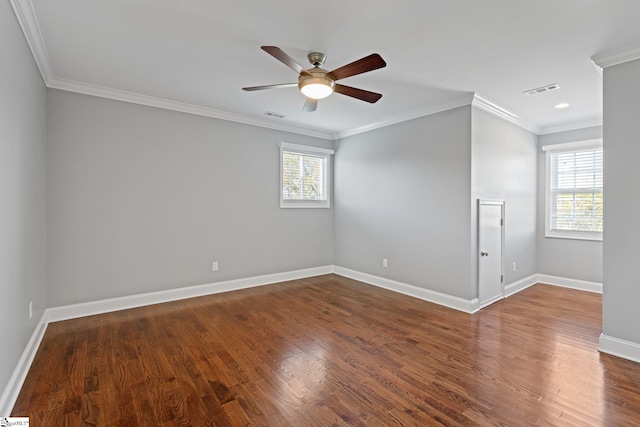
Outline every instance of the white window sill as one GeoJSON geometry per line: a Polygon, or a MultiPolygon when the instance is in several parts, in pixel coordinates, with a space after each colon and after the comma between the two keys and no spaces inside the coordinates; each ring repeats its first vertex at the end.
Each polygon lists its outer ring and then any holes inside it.
{"type": "Polygon", "coordinates": [[[329,206],[295,206],[287,205],[285,206],[280,206],[281,209],[327,209],[331,207],[329,206]]]}
{"type": "Polygon", "coordinates": [[[601,241],[603,240],[602,233],[580,232],[546,232],[545,235],[546,238],[554,238],[576,240],[601,241]]]}

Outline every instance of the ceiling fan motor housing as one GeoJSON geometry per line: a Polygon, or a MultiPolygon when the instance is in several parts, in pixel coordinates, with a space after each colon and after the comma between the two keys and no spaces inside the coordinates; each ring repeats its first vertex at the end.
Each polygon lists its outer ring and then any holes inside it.
{"type": "Polygon", "coordinates": [[[311,64],[315,67],[319,67],[319,66],[323,65],[326,59],[326,55],[322,53],[318,52],[312,52],[308,54],[308,59],[311,64]]]}
{"type": "Polygon", "coordinates": [[[314,84],[314,83],[327,85],[333,88],[335,84],[334,80],[327,76],[328,71],[317,67],[308,70],[309,74],[300,74],[298,79],[299,87],[304,86],[308,84],[314,84]]]}

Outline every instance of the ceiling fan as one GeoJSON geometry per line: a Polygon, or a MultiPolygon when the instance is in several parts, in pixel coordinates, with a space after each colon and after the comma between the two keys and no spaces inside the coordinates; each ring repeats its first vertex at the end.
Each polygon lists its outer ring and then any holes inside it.
{"type": "Polygon", "coordinates": [[[326,58],[325,54],[317,52],[308,53],[308,59],[314,68],[306,69],[286,53],[276,46],[261,46],[263,50],[290,68],[299,73],[298,82],[294,83],[267,85],[262,86],[244,87],[243,90],[250,91],[292,87],[297,86],[307,98],[303,108],[303,112],[316,111],[318,100],[326,97],[335,92],[371,103],[377,102],[382,96],[381,94],[336,83],[336,81],[342,79],[374,70],[385,67],[386,63],[379,54],[375,53],[343,66],[332,71],[328,71],[321,68],[326,58]]]}

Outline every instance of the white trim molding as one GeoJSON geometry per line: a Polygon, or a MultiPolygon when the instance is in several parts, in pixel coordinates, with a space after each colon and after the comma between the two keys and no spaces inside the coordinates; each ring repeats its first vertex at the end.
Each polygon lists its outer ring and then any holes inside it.
{"type": "MultiPolygon", "coordinates": [[[[420,299],[468,313],[474,313],[480,308],[478,299],[469,300],[389,279],[337,266],[328,265],[319,267],[232,280],[141,294],[49,308],[44,313],[42,323],[54,322],[138,307],[219,293],[232,291],[333,273],[420,299]]],[[[602,284],[598,283],[547,275],[536,274],[505,286],[505,298],[538,283],[597,293],[602,293],[602,284]]]]}
{"type": "Polygon", "coordinates": [[[6,416],[10,415],[27,375],[45,332],[48,324],[47,315],[45,311],[30,338],[13,372],[0,397],[0,416],[6,416]]]}
{"type": "Polygon", "coordinates": [[[47,87],[60,90],[142,105],[168,110],[228,121],[293,133],[325,139],[334,140],[333,133],[313,128],[287,124],[266,119],[242,115],[206,107],[151,96],[84,83],[54,77],[49,80],[47,87]]]}
{"type": "Polygon", "coordinates": [[[639,363],[640,363],[640,344],[605,335],[606,334],[600,334],[599,343],[598,351],[639,363]]]}
{"type": "Polygon", "coordinates": [[[54,75],[37,18],[31,0],[9,0],[35,61],[44,82],[48,87],[54,75]]]}
{"type": "Polygon", "coordinates": [[[595,55],[591,57],[591,60],[601,68],[605,68],[640,59],[640,43],[638,43],[627,47],[595,55]]]}
{"type": "Polygon", "coordinates": [[[49,88],[56,89],[153,107],[241,123],[266,128],[331,140],[335,139],[333,132],[314,128],[275,122],[265,119],[236,114],[214,109],[136,93],[125,91],[74,81],[56,77],[49,58],[34,8],[31,0],[9,0],[45,84],[49,88]]]}
{"type": "Polygon", "coordinates": [[[472,105],[495,116],[518,126],[533,133],[538,134],[540,133],[540,129],[536,126],[524,121],[517,115],[509,111],[490,101],[477,93],[473,97],[472,105]]]}
{"type": "Polygon", "coordinates": [[[541,147],[541,150],[545,152],[558,152],[571,151],[583,149],[591,149],[602,148],[603,144],[603,138],[598,138],[594,139],[575,141],[565,143],[545,145],[541,147]]]}
{"type": "Polygon", "coordinates": [[[423,300],[471,314],[479,310],[479,299],[469,300],[446,294],[430,290],[413,285],[400,282],[338,266],[334,266],[334,273],[338,275],[353,279],[372,285],[393,291],[423,300]]]}
{"type": "Polygon", "coordinates": [[[49,323],[127,309],[161,303],[243,289],[333,273],[333,265],[318,267],[220,282],[148,293],[63,306],[46,309],[25,348],[13,372],[0,397],[0,416],[9,415],[17,399],[39,346],[49,323]]]}
{"type": "Polygon", "coordinates": [[[282,149],[289,149],[295,151],[303,152],[311,154],[316,154],[331,155],[335,154],[333,149],[328,149],[319,147],[304,145],[290,143],[284,142],[280,142],[278,146],[282,149]]]}
{"type": "Polygon", "coordinates": [[[401,114],[396,115],[387,119],[352,129],[340,131],[335,134],[335,139],[339,139],[358,134],[400,123],[450,110],[472,104],[473,94],[468,93],[440,103],[421,108],[401,114]]]}
{"type": "Polygon", "coordinates": [[[532,275],[507,285],[505,285],[504,290],[504,297],[507,298],[521,291],[538,283],[538,274],[532,275]]]}
{"type": "Polygon", "coordinates": [[[602,283],[593,282],[576,279],[572,279],[542,274],[537,274],[537,283],[546,284],[561,287],[602,294],[603,287],[602,283]]]}
{"type": "Polygon", "coordinates": [[[589,119],[557,125],[542,127],[537,135],[544,135],[561,132],[594,127],[603,126],[603,120],[602,116],[589,119]]]}
{"type": "Polygon", "coordinates": [[[470,104],[472,100],[473,94],[467,94],[427,108],[409,112],[381,121],[350,130],[334,131],[283,123],[261,118],[242,115],[186,103],[80,82],[56,77],[51,64],[31,0],[9,0],[46,86],[50,88],[99,97],[153,107],[245,124],[324,139],[334,140],[428,115],[470,104]]]}
{"type": "MultiPolygon", "coordinates": [[[[252,277],[135,295],[50,308],[46,309],[26,346],[16,367],[0,398],[0,414],[10,414],[21,389],[32,362],[49,323],[138,307],[196,297],[318,276],[332,273],[460,311],[471,315],[481,309],[478,298],[469,300],[389,279],[333,265],[317,267],[252,277]]],[[[505,298],[538,283],[592,292],[602,293],[602,284],[598,283],[539,274],[535,274],[505,286],[505,298]]],[[[640,362],[640,345],[601,334],[599,351],[611,354],[631,360],[640,362]]]]}
{"type": "MultiPolygon", "coordinates": [[[[31,0],[9,0],[46,86],[49,88],[62,90],[110,99],[224,120],[330,140],[335,140],[406,121],[467,105],[472,105],[510,122],[524,129],[539,135],[561,130],[578,129],[582,122],[545,128],[541,128],[521,120],[518,116],[490,101],[476,93],[471,92],[456,96],[437,104],[404,113],[356,128],[337,131],[277,122],[262,118],[237,114],[186,103],[74,81],[56,77],[45,45],[40,27],[31,0]]],[[[619,51],[593,56],[592,61],[601,67],[608,66],[640,58],[640,44],[619,51]]],[[[585,126],[595,126],[601,123],[601,118],[584,122],[585,126]]]]}
{"type": "Polygon", "coordinates": [[[505,286],[505,298],[506,298],[524,290],[536,284],[542,284],[573,289],[583,291],[602,294],[603,285],[601,283],[569,278],[555,276],[543,274],[534,274],[532,275],[512,283],[505,286]]]}
{"type": "Polygon", "coordinates": [[[50,308],[45,311],[48,322],[53,322],[139,307],[201,296],[209,295],[260,286],[332,273],[334,267],[327,266],[298,270],[219,282],[134,295],[50,308]]]}
{"type": "Polygon", "coordinates": [[[505,295],[499,294],[501,295],[496,295],[496,296],[487,300],[480,304],[479,305],[478,310],[482,309],[491,305],[505,298],[505,295]]]}

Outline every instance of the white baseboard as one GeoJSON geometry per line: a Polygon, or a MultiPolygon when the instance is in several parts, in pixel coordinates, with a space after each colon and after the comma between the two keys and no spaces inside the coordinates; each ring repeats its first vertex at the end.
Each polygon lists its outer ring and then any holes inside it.
{"type": "Polygon", "coordinates": [[[38,325],[32,335],[8,383],[0,396],[0,416],[8,416],[13,408],[35,355],[49,323],[59,321],[160,303],[254,287],[332,273],[333,265],[325,266],[227,281],[141,294],[57,307],[46,309],[38,325]]]}
{"type": "Polygon", "coordinates": [[[504,289],[504,297],[506,298],[515,294],[527,288],[532,286],[538,282],[538,276],[539,275],[535,274],[519,280],[510,284],[506,285],[504,289]]]}
{"type": "Polygon", "coordinates": [[[102,300],[50,308],[46,310],[47,322],[52,322],[99,314],[138,307],[219,293],[249,288],[332,273],[334,266],[319,267],[265,275],[187,287],[102,300]]]}
{"type": "Polygon", "coordinates": [[[620,339],[602,334],[601,333],[599,340],[599,344],[598,351],[640,363],[640,344],[633,342],[620,339]]]}
{"type": "Polygon", "coordinates": [[[481,303],[479,303],[479,309],[481,309],[491,305],[496,302],[501,300],[505,298],[506,297],[502,295],[498,295],[494,297],[481,303]]]}
{"type": "Polygon", "coordinates": [[[334,273],[339,275],[400,293],[468,313],[473,313],[479,310],[479,303],[478,299],[469,300],[434,291],[408,284],[364,273],[338,266],[334,266],[334,273]]]}
{"type": "Polygon", "coordinates": [[[13,372],[0,397],[0,416],[9,416],[14,406],[27,375],[45,332],[48,324],[45,313],[42,317],[37,325],[28,342],[13,372]]]}
{"type": "MultiPolygon", "coordinates": [[[[472,313],[480,309],[478,299],[468,300],[404,283],[337,266],[325,266],[213,283],[128,296],[57,307],[50,308],[45,311],[44,318],[46,323],[105,313],[148,305],[236,290],[333,273],[391,290],[468,313],[472,313]]],[[[541,283],[592,292],[602,293],[602,284],[598,283],[540,274],[536,274],[505,286],[505,298],[527,288],[536,283],[541,283]]]]}
{"type": "MultiPolygon", "coordinates": [[[[200,285],[70,305],[50,308],[46,309],[38,325],[34,331],[13,373],[0,398],[0,415],[4,416],[10,414],[44,334],[48,323],[160,303],[265,285],[333,273],[430,302],[468,313],[476,313],[480,308],[478,299],[469,300],[384,278],[333,265],[325,266],[200,285]]],[[[602,292],[602,284],[546,275],[536,274],[505,286],[505,297],[512,295],[536,283],[542,283],[593,292],[602,292]]],[[[600,351],[640,362],[640,345],[620,340],[602,335],[600,341],[600,351]]]]}
{"type": "Polygon", "coordinates": [[[603,287],[601,283],[587,281],[574,279],[560,277],[542,274],[537,274],[537,282],[540,283],[563,287],[602,294],[603,287]]]}

